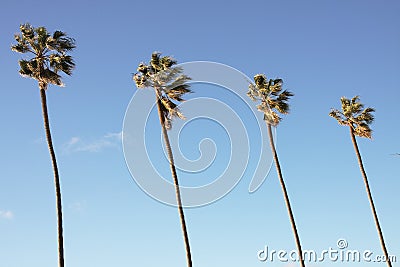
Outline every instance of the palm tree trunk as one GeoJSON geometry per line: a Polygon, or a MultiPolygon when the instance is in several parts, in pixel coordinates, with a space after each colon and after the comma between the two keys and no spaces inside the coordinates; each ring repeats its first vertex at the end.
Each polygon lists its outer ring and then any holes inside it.
{"type": "Polygon", "coordinates": [[[43,117],[44,121],[44,125],[48,147],[50,154],[54,175],[54,179],[56,195],[56,204],[58,229],[58,255],[59,267],[64,267],[64,263],[63,228],[62,223],[63,225],[61,194],[60,182],[57,163],[52,141],[49,122],[47,107],[46,93],[46,89],[47,85],[41,85],[40,90],[42,109],[43,117]]]}
{"type": "Polygon", "coordinates": [[[183,234],[184,238],[184,242],[186,251],[187,265],[188,267],[192,267],[192,263],[190,246],[189,241],[185,219],[184,212],[182,205],[181,197],[178,179],[174,162],[173,155],[168,135],[167,130],[164,123],[164,119],[162,111],[161,102],[157,90],[156,91],[156,97],[158,112],[164,140],[168,156],[170,163],[170,167],[172,176],[174,183],[177,202],[180,219],[183,234]]]}
{"type": "Polygon", "coordinates": [[[372,211],[375,223],[379,236],[382,249],[386,258],[387,266],[392,267],[389,257],[389,255],[385,244],[383,235],[378,218],[378,217],[374,203],[368,180],[367,175],[364,168],[360,152],[359,151],[358,145],[355,137],[353,128],[350,125],[350,133],[353,145],[357,156],[358,162],[363,178],[367,193],[370,204],[372,211]]]}
{"type": "Polygon", "coordinates": [[[271,148],[277,172],[283,193],[289,216],[297,248],[298,256],[299,254],[300,263],[301,267],[305,267],[301,245],[300,240],[295,222],[294,216],[292,210],[288,194],[284,181],[280,165],[273,138],[271,126],[269,123],[267,123],[269,138],[271,148]]]}

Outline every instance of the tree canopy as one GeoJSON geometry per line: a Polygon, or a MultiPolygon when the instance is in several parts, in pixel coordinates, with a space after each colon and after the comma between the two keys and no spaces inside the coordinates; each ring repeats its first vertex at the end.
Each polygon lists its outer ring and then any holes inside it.
{"type": "Polygon", "coordinates": [[[178,108],[179,103],[184,101],[183,96],[184,95],[191,92],[189,83],[187,83],[191,78],[183,74],[183,70],[181,67],[175,66],[178,62],[170,56],[161,56],[161,53],[157,52],[153,52],[150,63],[148,64],[144,63],[140,63],[137,69],[137,73],[132,76],[138,88],[154,88],[158,98],[162,105],[162,115],[164,119],[164,124],[167,129],[171,129],[171,122],[174,117],[178,117],[185,120],[184,116],[178,108]]]}
{"type": "Polygon", "coordinates": [[[374,117],[372,113],[376,111],[370,107],[364,109],[364,105],[360,101],[359,96],[356,96],[351,99],[348,99],[342,96],[341,101],[342,111],[335,109],[331,109],[330,116],[334,118],[338,121],[340,125],[346,125],[352,128],[356,136],[371,138],[372,136],[372,131],[369,125],[374,121],[374,117]]]}
{"type": "Polygon", "coordinates": [[[254,101],[261,101],[261,103],[257,106],[258,110],[264,113],[264,120],[273,126],[277,126],[281,120],[279,113],[284,114],[289,114],[289,106],[288,101],[294,94],[288,91],[282,89],[283,79],[271,79],[267,80],[267,77],[263,74],[258,74],[254,76],[254,83],[250,83],[248,89],[249,89],[247,95],[254,101]]]}
{"type": "Polygon", "coordinates": [[[22,76],[32,78],[38,81],[41,88],[46,89],[47,84],[52,84],[60,86],[63,86],[62,80],[59,74],[60,71],[70,76],[75,66],[73,59],[67,52],[72,51],[75,47],[75,39],[68,37],[63,31],[56,31],[52,34],[49,33],[45,27],[41,27],[35,28],[28,23],[20,25],[20,34],[16,34],[14,37],[17,43],[10,48],[19,53],[29,53],[33,54],[33,58],[27,60],[22,58],[19,62],[20,68],[19,72],[22,76]]]}

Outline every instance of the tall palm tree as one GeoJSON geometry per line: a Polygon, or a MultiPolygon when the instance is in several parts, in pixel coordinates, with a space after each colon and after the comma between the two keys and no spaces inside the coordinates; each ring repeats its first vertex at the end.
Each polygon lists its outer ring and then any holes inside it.
{"type": "Polygon", "coordinates": [[[344,97],[341,98],[342,111],[335,109],[331,109],[329,115],[337,120],[340,125],[348,126],[350,130],[350,134],[351,138],[358,161],[359,167],[363,178],[373,215],[375,223],[379,236],[382,249],[387,260],[387,266],[392,267],[390,260],[379,221],[377,213],[372,196],[367,176],[363,164],[361,156],[355,136],[370,138],[372,131],[369,126],[373,121],[374,117],[372,113],[376,111],[374,109],[369,107],[364,109],[364,105],[359,101],[359,96],[354,96],[351,100],[344,97]]]}
{"type": "Polygon", "coordinates": [[[70,76],[75,65],[73,59],[66,53],[75,49],[75,43],[74,39],[67,37],[65,33],[60,31],[55,31],[52,35],[43,27],[34,28],[27,23],[20,26],[21,34],[15,34],[16,45],[12,45],[11,49],[19,53],[29,53],[34,56],[28,60],[22,59],[18,62],[20,67],[19,73],[24,77],[32,78],[37,80],[40,91],[42,110],[43,115],[45,132],[53,169],[56,195],[56,203],[58,227],[58,257],[59,267],[64,267],[63,226],[61,194],[60,181],[56,157],[52,141],[47,108],[46,91],[50,83],[59,86],[63,86],[59,72],[63,72],[70,76]]]}
{"type": "Polygon", "coordinates": [[[161,53],[155,51],[152,55],[150,64],[140,63],[137,69],[138,73],[134,74],[133,78],[138,88],[154,88],[156,100],[161,127],[167,153],[169,159],[171,172],[174,183],[177,203],[183,235],[186,252],[187,266],[192,267],[192,261],[189,240],[182,203],[178,179],[177,175],[172,151],[167,130],[171,129],[172,125],[172,118],[177,117],[183,119],[185,118],[178,108],[178,104],[183,101],[183,95],[191,92],[190,87],[187,83],[191,78],[183,74],[183,69],[176,66],[177,61],[169,56],[165,56],[161,57],[161,53]]]}
{"type": "Polygon", "coordinates": [[[264,117],[268,130],[270,144],[277,172],[282,190],[293,232],[296,244],[301,266],[305,267],[300,240],[297,229],[286,186],[283,177],[272,133],[272,127],[276,127],[280,123],[281,119],[278,113],[285,114],[289,114],[289,106],[288,101],[293,95],[292,93],[286,90],[282,91],[282,87],[283,81],[280,79],[271,79],[267,80],[267,77],[263,74],[258,74],[254,76],[254,83],[250,83],[247,95],[254,101],[261,101],[261,103],[257,106],[258,110],[264,113],[264,117]]]}

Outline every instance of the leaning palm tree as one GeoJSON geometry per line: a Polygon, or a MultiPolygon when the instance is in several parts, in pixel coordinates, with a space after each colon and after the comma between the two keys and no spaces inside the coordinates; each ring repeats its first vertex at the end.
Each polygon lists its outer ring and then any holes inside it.
{"type": "Polygon", "coordinates": [[[170,143],[167,130],[171,129],[172,125],[172,118],[177,117],[183,119],[185,118],[178,108],[178,104],[183,101],[183,95],[191,92],[188,82],[190,78],[183,74],[183,69],[174,65],[178,62],[169,56],[165,56],[161,57],[161,53],[155,52],[152,55],[150,64],[140,63],[137,69],[138,73],[134,74],[133,78],[138,88],[153,88],[155,92],[156,101],[160,123],[167,153],[169,159],[171,172],[175,188],[176,197],[186,252],[187,263],[188,267],[192,266],[191,252],[190,247],[189,240],[182,203],[179,184],[170,143]]]}
{"type": "Polygon", "coordinates": [[[58,257],[59,267],[64,267],[63,228],[61,193],[60,182],[57,163],[51,135],[47,108],[46,91],[49,84],[63,86],[59,72],[63,72],[70,76],[75,65],[73,59],[67,53],[75,48],[75,43],[74,39],[67,37],[65,33],[60,31],[55,31],[52,35],[43,27],[34,28],[27,23],[20,26],[21,34],[16,34],[15,39],[17,43],[11,47],[12,50],[21,53],[30,53],[33,57],[27,60],[23,59],[19,61],[20,68],[19,73],[23,76],[37,80],[40,91],[42,110],[43,115],[45,132],[51,159],[54,175],[54,179],[56,195],[56,203],[58,226],[58,257]]]}
{"type": "Polygon", "coordinates": [[[277,172],[283,193],[284,198],[287,208],[292,228],[294,235],[301,266],[305,267],[303,256],[300,240],[297,229],[286,186],[283,177],[277,153],[274,142],[272,131],[272,127],[276,127],[280,123],[281,119],[280,115],[277,113],[288,114],[289,112],[289,106],[288,101],[293,94],[286,90],[282,91],[282,86],[283,82],[282,79],[269,79],[268,81],[264,74],[258,74],[254,76],[254,83],[250,83],[247,95],[254,101],[261,101],[261,103],[257,106],[258,110],[264,113],[264,117],[268,130],[270,144],[277,172]]]}
{"type": "Polygon", "coordinates": [[[387,260],[387,266],[392,267],[390,260],[378,218],[377,212],[374,203],[367,176],[363,164],[361,156],[355,136],[370,138],[372,131],[369,126],[373,121],[374,117],[372,113],[376,110],[369,107],[364,109],[364,105],[359,101],[359,96],[354,96],[351,100],[344,97],[341,98],[342,111],[335,109],[331,109],[329,115],[337,120],[340,125],[348,126],[350,130],[350,134],[351,138],[358,161],[359,167],[363,178],[373,215],[375,223],[379,236],[382,249],[387,260]]]}

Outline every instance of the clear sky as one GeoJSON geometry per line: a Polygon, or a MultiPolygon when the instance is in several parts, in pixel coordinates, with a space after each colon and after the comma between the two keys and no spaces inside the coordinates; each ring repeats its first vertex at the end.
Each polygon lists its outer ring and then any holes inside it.
{"type": "MultiPolygon", "coordinates": [[[[144,193],[133,180],[125,163],[120,137],[125,112],[136,89],[131,78],[139,62],[148,60],[154,49],[175,56],[179,62],[196,61],[214,61],[232,66],[250,77],[259,72],[284,79],[286,88],[294,92],[290,115],[286,116],[277,130],[278,151],[304,249],[320,251],[335,247],[339,237],[347,240],[349,249],[382,253],[363,184],[347,129],[338,125],[328,114],[331,107],[339,107],[339,97],[360,95],[363,103],[376,108],[373,139],[359,142],[389,252],[400,260],[399,200],[400,182],[400,156],[391,155],[400,152],[398,103],[400,95],[400,3],[396,1],[233,1],[228,4],[221,1],[57,1],[19,1],[3,0],[0,9],[0,115],[1,124],[0,213],[0,267],[38,267],[57,266],[56,219],[52,171],[44,136],[39,93],[36,81],[19,77],[17,62],[22,56],[11,51],[10,47],[21,23],[28,22],[35,26],[45,26],[50,31],[61,29],[76,39],[77,48],[73,53],[77,66],[73,76],[65,78],[66,88],[49,87],[48,105],[54,142],[59,163],[64,208],[65,250],[66,266],[82,267],[135,266],[185,266],[184,246],[176,208],[159,203],[144,193]]],[[[194,266],[250,266],[296,266],[289,263],[259,262],[257,252],[263,248],[293,250],[295,245],[277,176],[273,169],[261,188],[251,195],[247,191],[252,175],[245,175],[230,194],[211,205],[185,210],[192,249],[194,266]]],[[[202,138],[215,138],[224,152],[229,146],[217,125],[202,124],[202,138]]],[[[181,143],[189,158],[199,146],[189,134],[196,132],[195,125],[181,143]],[[195,149],[187,148],[195,142],[195,149]]],[[[196,178],[201,185],[202,176],[180,173],[182,184],[196,178]]],[[[195,85],[196,93],[190,97],[203,96],[211,88],[195,85]]],[[[363,266],[385,266],[381,263],[335,263],[363,266]]],[[[227,162],[217,154],[215,172],[227,162]]],[[[334,266],[330,261],[307,266],[334,266]]],[[[159,124],[156,117],[151,116],[149,123],[159,124]]],[[[153,155],[159,153],[157,146],[151,146],[153,155]]]]}

